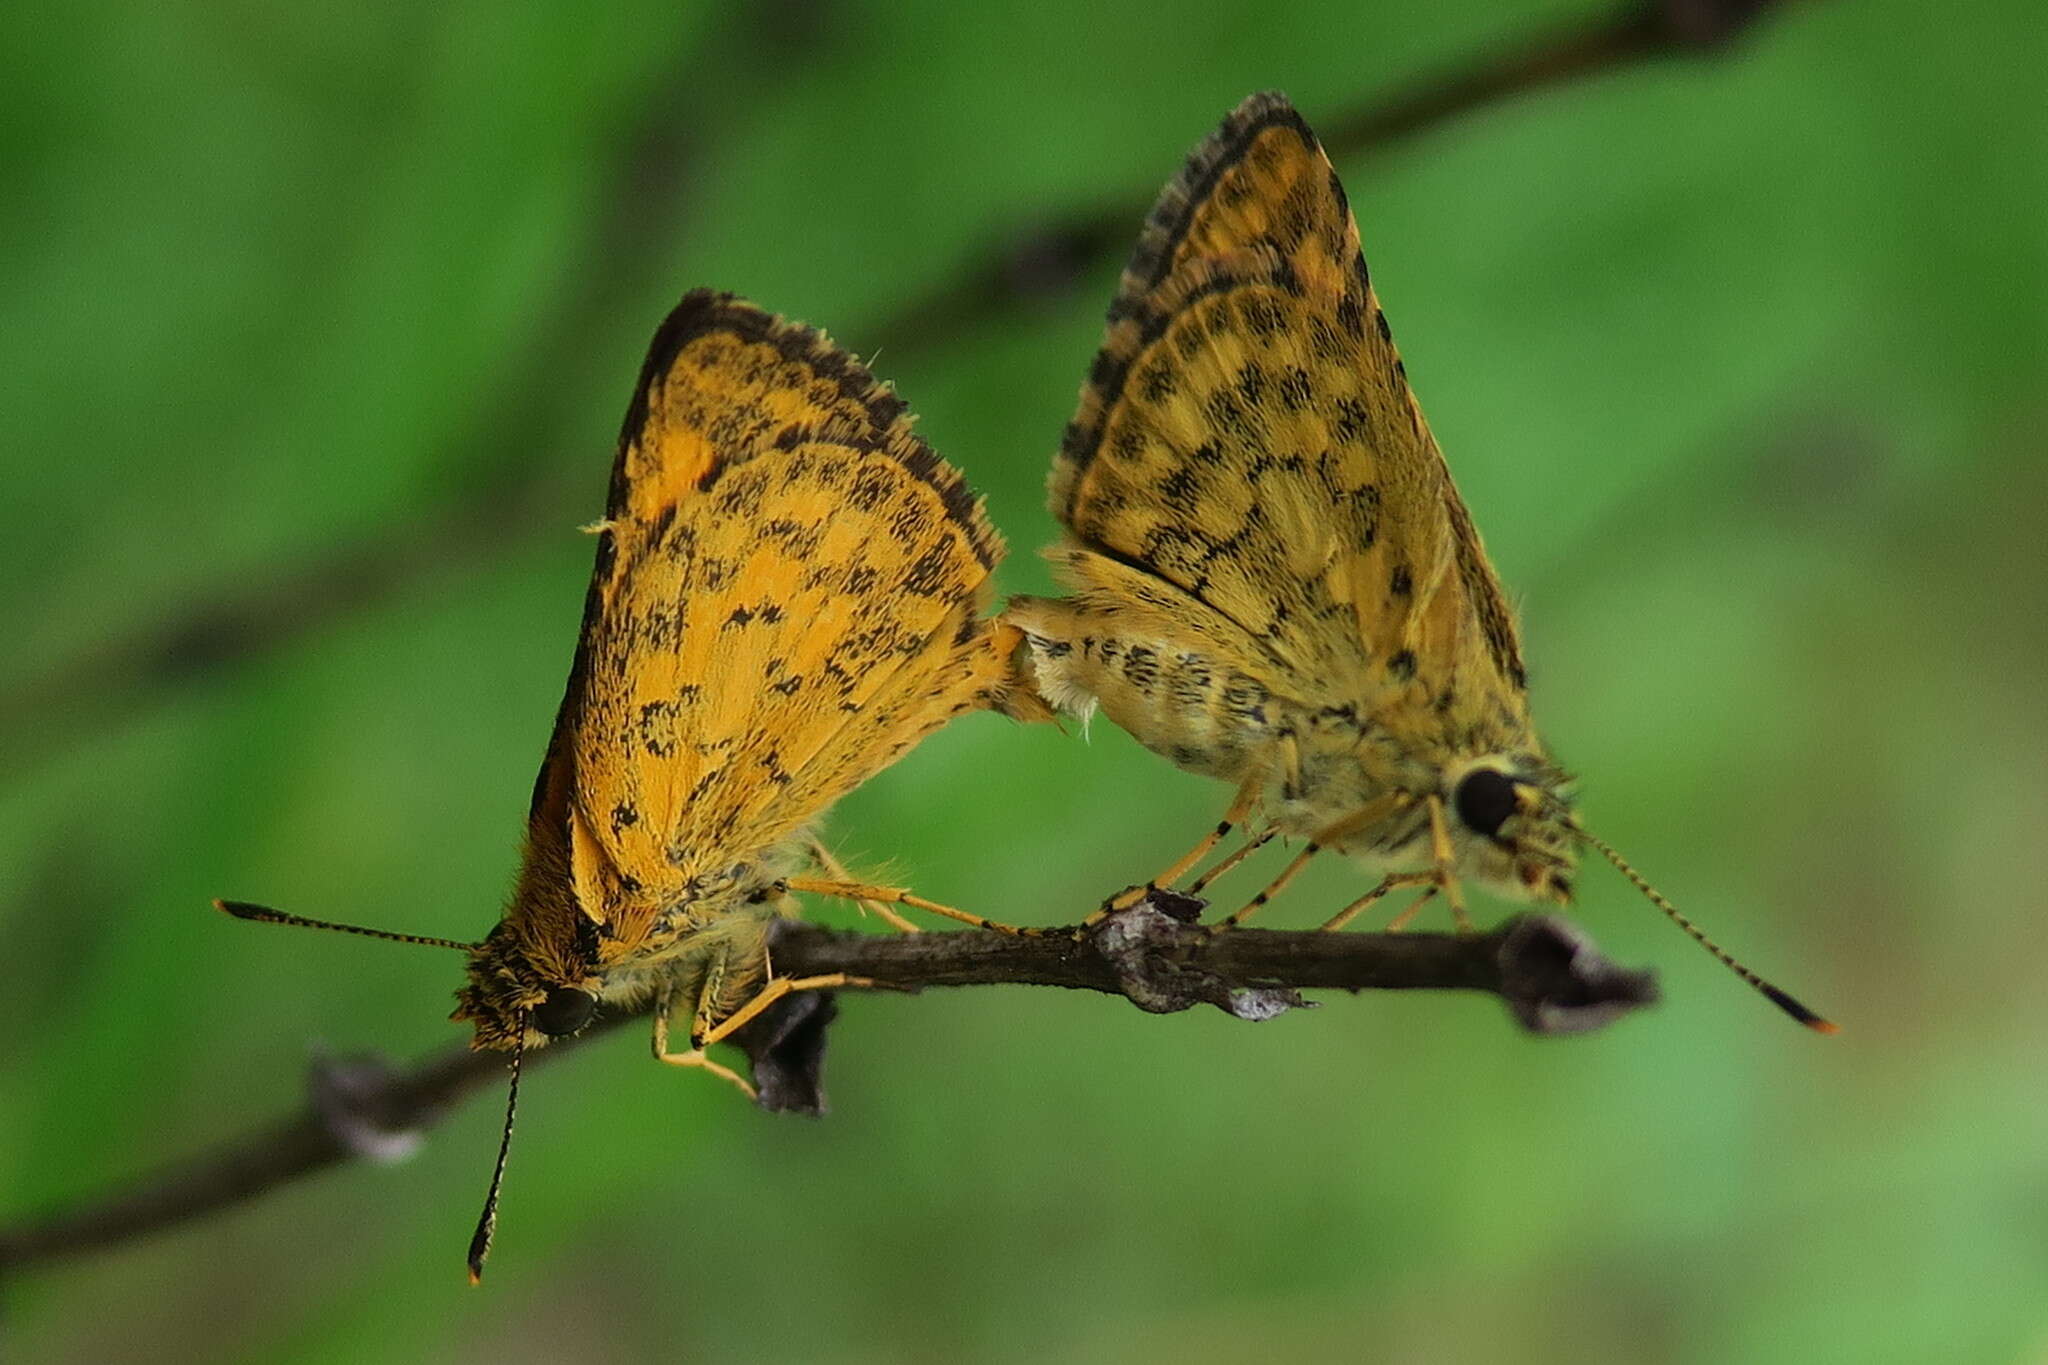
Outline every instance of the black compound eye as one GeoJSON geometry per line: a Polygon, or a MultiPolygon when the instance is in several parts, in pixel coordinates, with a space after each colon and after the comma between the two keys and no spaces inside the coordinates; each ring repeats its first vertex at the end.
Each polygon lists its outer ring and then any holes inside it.
{"type": "Polygon", "coordinates": [[[573,1034],[590,1022],[596,1010],[598,1000],[587,992],[569,987],[559,987],[551,990],[545,999],[531,1010],[532,1023],[544,1034],[555,1037],[573,1034]]]}
{"type": "Polygon", "coordinates": [[[1496,835],[1504,821],[1517,810],[1516,784],[1505,774],[1493,768],[1478,768],[1467,775],[1459,784],[1454,797],[1457,813],[1466,825],[1476,832],[1490,837],[1496,835]]]}

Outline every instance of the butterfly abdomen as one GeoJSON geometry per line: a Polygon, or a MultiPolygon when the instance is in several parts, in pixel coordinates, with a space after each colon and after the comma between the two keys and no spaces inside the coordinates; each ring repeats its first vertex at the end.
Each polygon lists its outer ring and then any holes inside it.
{"type": "Polygon", "coordinates": [[[1019,660],[1020,684],[1031,688],[1053,709],[1086,718],[1098,711],[1151,750],[1188,771],[1236,781],[1252,755],[1272,742],[1278,719],[1273,697],[1262,683],[1224,658],[1146,631],[1142,619],[1092,613],[1078,601],[1017,598],[1008,607],[1005,618],[1022,632],[1019,660]]]}

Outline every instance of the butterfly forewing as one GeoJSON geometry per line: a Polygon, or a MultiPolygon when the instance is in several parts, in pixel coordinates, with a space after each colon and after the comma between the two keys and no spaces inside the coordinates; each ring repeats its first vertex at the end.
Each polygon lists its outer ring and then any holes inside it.
{"type": "Polygon", "coordinates": [[[950,716],[989,702],[1003,675],[991,625],[976,619],[1001,544],[963,483],[912,434],[902,403],[823,337],[721,295],[688,298],[660,334],[626,427],[572,696],[576,883],[586,908],[616,917],[606,936],[630,946],[660,909],[779,847],[829,805],[950,716]]]}
{"type": "Polygon", "coordinates": [[[1361,258],[1353,219],[1326,156],[1298,114],[1278,96],[1255,96],[1235,113],[1161,196],[1123,279],[1104,343],[1055,466],[1051,506],[1071,533],[1063,557],[1069,577],[1086,590],[1117,574],[1099,559],[1160,579],[1240,630],[1239,654],[1271,660],[1274,687],[1307,706],[1417,711],[1415,703],[1457,690],[1499,693],[1509,711],[1520,711],[1521,669],[1512,618],[1413,396],[1361,258]]]}

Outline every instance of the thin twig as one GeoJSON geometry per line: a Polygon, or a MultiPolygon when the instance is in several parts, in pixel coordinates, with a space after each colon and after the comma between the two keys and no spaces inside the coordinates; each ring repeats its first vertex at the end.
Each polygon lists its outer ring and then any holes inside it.
{"type": "MultiPolygon", "coordinates": [[[[575,497],[547,453],[561,375],[608,333],[650,262],[674,245],[677,215],[663,208],[704,131],[685,105],[702,84],[681,70],[657,84],[676,102],[651,101],[596,208],[597,230],[579,260],[564,263],[552,313],[541,318],[450,459],[460,492],[411,521],[313,552],[299,564],[252,583],[246,570],[182,610],[170,610],[0,692],[0,750],[15,764],[58,747],[82,730],[140,709],[179,684],[274,650],[435,579],[461,575],[525,550],[560,531],[559,509],[575,497]]],[[[1713,53],[1746,30],[1778,0],[1634,0],[1609,17],[1545,32],[1323,123],[1327,143],[1339,157],[1354,157],[1508,99],[1656,59],[1713,53]]],[[[889,350],[947,347],[1011,307],[1065,297],[1095,262],[1127,247],[1144,212],[1149,183],[1142,191],[1059,216],[1000,242],[858,339],[889,350]]],[[[788,41],[785,27],[745,38],[788,41]]],[[[796,65],[783,59],[759,65],[785,73],[796,65]]]]}
{"type": "MultiPolygon", "coordinates": [[[[1550,916],[1520,916],[1485,934],[1367,934],[1242,930],[1220,933],[1177,917],[1170,893],[1112,917],[1093,929],[1062,928],[1023,938],[985,931],[888,936],[842,932],[790,921],[774,939],[777,970],[795,977],[845,972],[892,990],[1000,984],[1055,986],[1121,996],[1154,1013],[1206,1004],[1254,1021],[1303,1006],[1300,989],[1465,990],[1496,994],[1525,1028],[1546,1035],[1585,1031],[1657,999],[1652,976],[1614,966],[1569,922],[1550,916]]],[[[121,1190],[0,1230],[0,1277],[126,1242],[253,1199],[350,1158],[392,1159],[410,1152],[424,1131],[470,1093],[501,1080],[506,1058],[455,1045],[402,1070],[362,1058],[316,1064],[310,1100],[298,1110],[202,1155],[167,1165],[121,1190]]],[[[738,1040],[751,1056],[763,1107],[817,1111],[822,1107],[817,1074],[833,1002],[820,995],[791,996],[738,1040]]],[[[636,1017],[621,1013],[529,1057],[529,1065],[563,1055],[636,1017]]]]}

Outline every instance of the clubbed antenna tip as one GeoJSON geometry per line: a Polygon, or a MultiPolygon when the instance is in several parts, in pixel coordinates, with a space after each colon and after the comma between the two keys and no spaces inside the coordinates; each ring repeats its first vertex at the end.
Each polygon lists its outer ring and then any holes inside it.
{"type": "Polygon", "coordinates": [[[469,1283],[473,1286],[480,1284],[485,1260],[490,1248],[497,1219],[497,1212],[517,1107],[519,1084],[525,1048],[523,1021],[521,1035],[514,1048],[510,1065],[505,1120],[499,1148],[485,1203],[468,1248],[467,1261],[469,1283]]]}
{"type": "Polygon", "coordinates": [[[1795,998],[1766,981],[1712,940],[1660,893],[1612,847],[1573,820],[1570,827],[1577,836],[1602,854],[1641,893],[1685,933],[1754,989],[1799,1023],[1821,1034],[1832,1035],[1840,1031],[1837,1025],[1809,1009],[1795,998]]]}
{"type": "Polygon", "coordinates": [[[1795,998],[1778,988],[1765,982],[1759,989],[1774,1004],[1798,1022],[1818,1033],[1831,1036],[1841,1032],[1838,1025],[1813,1011],[1795,998]]]}

